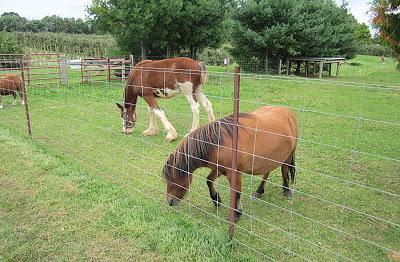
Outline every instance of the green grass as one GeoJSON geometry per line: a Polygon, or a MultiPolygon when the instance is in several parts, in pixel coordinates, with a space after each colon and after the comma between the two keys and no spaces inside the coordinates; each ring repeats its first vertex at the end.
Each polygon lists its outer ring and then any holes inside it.
{"type": "MultiPolygon", "coordinates": [[[[293,198],[289,200],[282,197],[280,172],[274,171],[267,184],[266,193],[261,200],[251,200],[249,195],[257,188],[259,177],[245,176],[242,200],[245,214],[238,224],[235,241],[231,242],[227,236],[227,206],[215,209],[210,200],[205,182],[207,170],[200,170],[195,174],[192,187],[184,202],[176,208],[165,207],[165,184],[160,173],[165,159],[174,149],[179,141],[167,144],[164,131],[154,137],[145,137],[141,133],[148,125],[147,107],[141,98],[138,103],[138,122],[133,135],[123,137],[116,101],[121,101],[122,83],[109,83],[79,84],[79,71],[70,72],[70,84],[66,87],[53,88],[31,87],[29,96],[33,133],[33,140],[26,138],[23,107],[11,107],[11,98],[4,98],[6,108],[0,112],[0,189],[0,260],[209,260],[244,261],[265,260],[267,256],[275,260],[344,260],[348,258],[356,260],[377,261],[388,260],[396,255],[389,250],[400,250],[400,207],[399,203],[400,185],[400,143],[398,136],[400,129],[400,89],[380,87],[382,84],[399,86],[400,81],[393,68],[389,66],[378,75],[386,80],[371,76],[365,77],[369,82],[376,78],[379,85],[368,86],[354,75],[341,77],[336,81],[321,81],[312,79],[241,76],[241,111],[250,111],[263,104],[276,104],[288,106],[297,114],[301,136],[297,157],[299,171],[293,198]]],[[[210,68],[212,72],[205,90],[213,104],[216,117],[222,117],[232,112],[232,81],[218,68],[210,68]]],[[[160,102],[171,122],[180,134],[179,140],[190,129],[192,113],[183,96],[173,100],[160,102]]],[[[229,203],[228,183],[222,176],[216,184],[225,206],[229,203]]],[[[379,62],[370,57],[358,57],[359,61],[377,66],[379,62]]],[[[201,111],[202,123],[206,123],[206,115],[201,111]]]]}

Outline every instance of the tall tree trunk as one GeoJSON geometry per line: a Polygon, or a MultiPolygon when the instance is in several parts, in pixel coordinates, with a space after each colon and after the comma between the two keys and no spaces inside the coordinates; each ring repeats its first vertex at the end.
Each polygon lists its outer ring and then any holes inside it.
{"type": "Polygon", "coordinates": [[[297,63],[296,74],[300,74],[300,71],[301,63],[299,60],[297,63]]]}
{"type": "Polygon", "coordinates": [[[146,47],[145,43],[142,42],[141,47],[141,58],[142,60],[146,59],[147,48],[146,47]]]}
{"type": "Polygon", "coordinates": [[[194,47],[194,50],[193,57],[191,57],[195,60],[197,60],[197,47],[194,47]]]}
{"type": "Polygon", "coordinates": [[[167,50],[166,57],[169,58],[171,57],[171,53],[170,46],[168,43],[167,48],[167,50]]]}

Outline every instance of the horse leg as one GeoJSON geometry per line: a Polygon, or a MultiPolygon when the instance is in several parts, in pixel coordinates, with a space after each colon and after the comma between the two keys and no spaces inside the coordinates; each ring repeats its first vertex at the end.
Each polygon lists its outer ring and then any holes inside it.
{"type": "Polygon", "coordinates": [[[255,199],[255,198],[259,198],[264,194],[265,190],[265,185],[267,180],[269,176],[269,173],[267,173],[263,175],[262,180],[259,185],[258,188],[254,194],[253,192],[252,198],[255,199]]]}
{"type": "Polygon", "coordinates": [[[15,92],[13,92],[12,95],[14,99],[13,104],[12,102],[12,106],[15,106],[17,103],[17,96],[15,92]]]}
{"type": "Polygon", "coordinates": [[[2,97],[0,94],[0,109],[3,109],[2,97]]]}
{"type": "Polygon", "coordinates": [[[144,131],[143,132],[144,135],[149,136],[153,136],[158,134],[158,128],[156,118],[156,112],[155,114],[154,109],[149,107],[150,119],[150,121],[149,128],[144,131]]]}
{"type": "Polygon", "coordinates": [[[185,95],[188,101],[191,108],[193,117],[192,126],[190,132],[191,132],[199,128],[199,103],[194,100],[192,92],[189,93],[185,93],[185,95]]]}
{"type": "Polygon", "coordinates": [[[176,139],[178,135],[175,129],[166,117],[164,111],[159,108],[156,99],[154,95],[151,95],[143,97],[144,99],[147,103],[150,108],[154,111],[155,115],[159,117],[165,129],[168,133],[167,132],[166,140],[170,142],[176,139]]]}
{"type": "Polygon", "coordinates": [[[220,206],[221,203],[221,199],[219,194],[216,190],[214,184],[217,177],[219,176],[216,170],[213,169],[210,173],[207,178],[207,185],[209,189],[210,196],[213,202],[216,207],[220,206]]]}
{"type": "Polygon", "coordinates": [[[215,117],[213,111],[212,105],[211,103],[204,94],[203,94],[201,90],[200,92],[196,92],[195,95],[200,104],[205,110],[207,113],[208,117],[208,121],[211,122],[215,120],[215,117]]]}
{"type": "Polygon", "coordinates": [[[20,91],[18,92],[21,100],[21,104],[24,105],[25,104],[24,101],[22,91],[20,91]]]}
{"type": "MultiPolygon", "coordinates": [[[[237,222],[242,214],[242,207],[240,199],[241,197],[242,178],[242,175],[238,173],[237,175],[236,184],[235,211],[235,222],[237,222]]],[[[232,173],[234,173],[230,170],[226,172],[226,175],[229,182],[231,188],[233,187],[232,182],[232,173]]]]}
{"type": "Polygon", "coordinates": [[[283,187],[282,185],[283,191],[283,195],[286,197],[291,197],[292,194],[290,189],[289,186],[289,166],[286,164],[282,164],[281,167],[282,178],[283,182],[283,187]]]}

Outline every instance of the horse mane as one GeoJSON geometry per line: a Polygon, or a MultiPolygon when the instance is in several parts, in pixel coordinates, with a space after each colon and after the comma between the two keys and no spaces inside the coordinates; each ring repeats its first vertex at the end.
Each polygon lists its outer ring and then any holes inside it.
{"type": "Polygon", "coordinates": [[[163,171],[164,178],[168,181],[171,181],[172,175],[170,171],[173,167],[175,170],[175,177],[182,179],[189,174],[190,174],[205,163],[210,160],[210,158],[213,148],[223,144],[226,139],[232,137],[234,121],[232,115],[231,115],[221,119],[211,122],[200,128],[199,128],[192,132],[185,138],[181,142],[167,160],[164,166],[163,171]]]}

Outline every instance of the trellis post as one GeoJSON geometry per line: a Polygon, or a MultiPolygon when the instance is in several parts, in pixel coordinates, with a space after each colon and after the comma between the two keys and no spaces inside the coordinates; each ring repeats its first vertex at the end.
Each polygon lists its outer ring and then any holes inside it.
{"type": "Polygon", "coordinates": [[[240,86],[240,68],[236,66],[234,70],[234,88],[233,121],[232,148],[232,176],[230,186],[230,202],[229,225],[229,234],[232,239],[235,231],[236,209],[236,199],[237,189],[236,185],[238,173],[237,168],[237,157],[238,135],[238,124],[239,108],[240,86]]]}
{"type": "Polygon", "coordinates": [[[31,125],[29,111],[28,105],[27,92],[25,80],[24,69],[24,61],[23,56],[21,56],[20,61],[20,66],[22,85],[22,99],[23,97],[25,111],[28,134],[30,137],[32,136],[31,125]]]}

